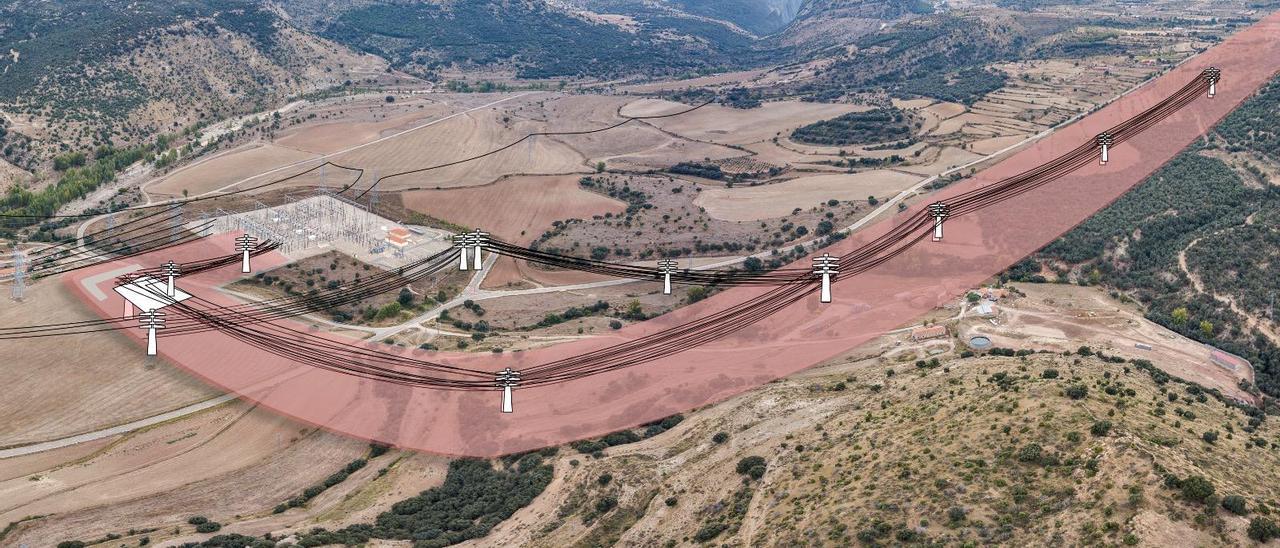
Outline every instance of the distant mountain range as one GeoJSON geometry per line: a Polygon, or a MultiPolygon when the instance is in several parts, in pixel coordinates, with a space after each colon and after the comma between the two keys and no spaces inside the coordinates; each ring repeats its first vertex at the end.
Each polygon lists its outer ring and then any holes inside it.
{"type": "Polygon", "coordinates": [[[923,0],[805,0],[784,30],[773,38],[779,45],[792,46],[804,51],[848,44],[865,35],[881,29],[885,24],[921,15],[935,13],[933,3],[923,0]]]}
{"type": "Polygon", "coordinates": [[[795,55],[828,46],[847,43],[892,21],[933,10],[927,3],[874,0],[507,0],[457,0],[442,2],[406,2],[378,0],[339,4],[323,0],[282,0],[280,8],[302,27],[321,36],[388,59],[395,67],[424,76],[444,67],[495,67],[513,70],[520,77],[545,78],[594,76],[609,78],[632,74],[669,75],[746,67],[793,59],[795,55]]]}
{"type": "MultiPolygon", "coordinates": [[[[568,4],[555,4],[539,0],[512,0],[499,3],[486,0],[463,0],[447,3],[372,2],[308,21],[308,30],[335,41],[388,59],[396,68],[428,78],[436,70],[451,68],[487,68],[513,71],[517,76],[531,78],[614,77],[634,73],[672,74],[737,65],[733,52],[748,50],[755,36],[723,21],[641,6],[624,14],[605,15],[568,4]]],[[[291,0],[282,5],[286,12],[294,8],[291,0]]]]}

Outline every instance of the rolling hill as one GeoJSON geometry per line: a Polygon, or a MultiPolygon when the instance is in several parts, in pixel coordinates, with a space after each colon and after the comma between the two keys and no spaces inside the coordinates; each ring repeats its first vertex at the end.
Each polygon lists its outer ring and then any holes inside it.
{"type": "Polygon", "coordinates": [[[808,0],[802,4],[795,17],[775,38],[780,45],[794,47],[802,51],[813,51],[834,46],[840,46],[853,42],[859,37],[882,29],[884,24],[934,12],[934,6],[929,2],[918,0],[808,0]]]}
{"type": "Polygon", "coordinates": [[[36,142],[6,153],[7,161],[33,169],[61,150],[85,150],[101,144],[123,145],[151,140],[164,133],[277,104],[287,97],[336,85],[365,74],[382,72],[386,64],[295,28],[273,10],[260,3],[235,0],[183,0],[160,3],[71,0],[47,2],[15,0],[0,6],[0,49],[9,53],[0,59],[0,108],[10,120],[7,130],[36,142]]]}
{"type": "MultiPolygon", "coordinates": [[[[440,4],[381,2],[370,3],[310,20],[311,28],[322,36],[386,58],[396,67],[425,77],[441,69],[493,68],[510,71],[521,78],[610,77],[632,74],[678,74],[740,66],[744,61],[733,53],[746,50],[754,36],[732,24],[712,18],[688,16],[677,10],[623,2],[593,2],[559,5],[537,0],[523,0],[499,3],[486,0],[462,0],[440,4]]],[[[285,3],[285,9],[315,14],[315,9],[285,3]]]]}
{"type": "Polygon", "coordinates": [[[393,68],[438,82],[441,72],[475,72],[547,79],[687,76],[784,63],[829,45],[847,43],[888,23],[932,10],[927,4],[864,0],[562,0],[453,0],[445,2],[286,0],[274,4],[244,0],[181,0],[163,3],[138,3],[121,0],[4,0],[0,10],[0,74],[0,110],[5,114],[0,142],[6,162],[29,171],[47,171],[55,154],[93,149],[100,145],[133,145],[230,116],[269,109],[296,95],[375,78],[393,68]]]}
{"type": "Polygon", "coordinates": [[[1241,545],[1274,536],[1278,493],[1266,477],[1280,467],[1280,454],[1272,421],[1228,405],[1197,387],[1172,380],[1147,364],[1115,363],[1093,356],[1034,353],[1019,357],[986,356],[918,363],[868,363],[839,365],[803,378],[786,380],[687,416],[677,427],[646,440],[559,458],[552,486],[531,506],[489,534],[495,541],[538,546],[855,546],[1241,545]]]}

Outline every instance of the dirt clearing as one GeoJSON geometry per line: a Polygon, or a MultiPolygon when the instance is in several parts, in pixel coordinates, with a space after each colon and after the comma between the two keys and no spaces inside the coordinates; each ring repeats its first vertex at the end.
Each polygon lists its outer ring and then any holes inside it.
{"type": "Polygon", "coordinates": [[[843,201],[866,201],[871,195],[882,199],[894,195],[918,181],[920,177],[889,170],[873,170],[859,173],[822,175],[800,178],[778,183],[751,187],[725,188],[708,187],[700,193],[694,203],[704,208],[711,217],[731,221],[748,221],[787,216],[796,208],[807,209],[832,199],[843,201]]]}
{"type": "Polygon", "coordinates": [[[387,134],[408,129],[427,119],[449,114],[453,109],[441,103],[434,103],[419,110],[399,114],[379,120],[359,121],[341,121],[316,124],[299,128],[289,132],[275,141],[278,145],[308,152],[325,154],[373,141],[387,134]]]}
{"type": "MultiPolygon", "coordinates": [[[[403,193],[402,199],[406,208],[467,227],[479,227],[500,239],[524,245],[530,243],[551,227],[553,222],[574,218],[590,219],[593,215],[618,214],[626,209],[622,202],[581,189],[578,184],[579,176],[523,176],[510,178],[485,186],[439,190],[421,190],[403,193]]],[[[525,267],[517,268],[513,261],[503,258],[486,278],[486,285],[504,285],[523,279],[521,272],[525,267]]],[[[575,282],[581,276],[571,276],[575,282]]]]}
{"type": "MultiPolygon", "coordinates": [[[[0,340],[0,352],[23,359],[0,360],[0,385],[4,385],[6,397],[0,399],[0,446],[21,445],[65,437],[147,417],[216,396],[217,392],[166,362],[148,357],[125,337],[141,336],[142,332],[132,327],[126,330],[77,335],[63,339],[40,339],[41,343],[19,340],[0,340]]],[[[26,301],[0,308],[0,326],[17,326],[81,321],[95,319],[58,280],[46,279],[29,286],[26,301]]]]}
{"type": "MultiPolygon", "coordinates": [[[[150,183],[143,189],[155,199],[160,200],[183,196],[184,190],[191,195],[197,195],[212,191],[266,171],[314,157],[313,154],[271,144],[252,143],[210,159],[176,171],[150,183]]],[[[271,176],[265,176],[250,182],[260,184],[307,169],[309,165],[289,172],[282,171],[271,176]]]]}
{"type": "MultiPolygon", "coordinates": [[[[675,117],[648,121],[661,129],[695,140],[738,145],[766,140],[807,124],[836,117],[851,112],[870,110],[870,107],[847,104],[827,104],[792,101],[766,103],[757,108],[740,109],[715,105],[708,105],[690,113],[675,117]]],[[[637,116],[677,112],[690,106],[664,101],[645,99],[624,106],[621,113],[626,116],[637,116]]]]}

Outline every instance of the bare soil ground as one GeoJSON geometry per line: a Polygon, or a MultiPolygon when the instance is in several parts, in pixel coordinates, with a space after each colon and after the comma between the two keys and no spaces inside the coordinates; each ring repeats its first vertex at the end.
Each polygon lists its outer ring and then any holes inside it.
{"type": "MultiPolygon", "coordinates": [[[[515,112],[515,107],[504,104],[499,108],[479,110],[449,119],[427,128],[338,156],[334,161],[339,164],[365,166],[384,174],[403,171],[460,160],[493,150],[518,140],[528,134],[546,129],[545,123],[515,112]]],[[[386,190],[424,188],[452,188],[490,183],[507,174],[556,174],[588,171],[580,154],[568,147],[549,139],[533,139],[523,144],[488,157],[482,162],[471,162],[424,173],[388,179],[382,183],[386,190]]]]}
{"type": "Polygon", "coordinates": [[[989,336],[995,346],[1018,349],[1048,349],[1071,352],[1083,345],[1127,358],[1148,359],[1170,374],[1213,388],[1243,401],[1252,401],[1253,397],[1239,388],[1240,380],[1253,381],[1253,369],[1230,370],[1214,363],[1209,358],[1210,352],[1204,345],[1181,336],[1145,319],[1134,305],[1120,303],[1097,289],[1061,284],[1014,284],[1026,297],[1006,299],[996,306],[998,313],[993,326],[991,319],[972,317],[960,323],[963,340],[975,335],[989,336]],[[1152,350],[1139,349],[1138,344],[1150,345],[1152,350]]]}
{"type": "Polygon", "coordinates": [[[445,103],[422,98],[392,103],[373,104],[327,114],[327,116],[342,116],[341,121],[326,121],[299,126],[286,131],[274,141],[278,145],[313,153],[326,154],[375,140],[387,134],[407,129],[425,120],[451,113],[457,108],[445,103]]]}
{"type": "Polygon", "coordinates": [[[400,195],[406,208],[468,227],[479,227],[499,238],[512,242],[526,244],[538,237],[553,221],[622,212],[626,205],[617,200],[584,190],[578,184],[579,176],[525,176],[508,178],[492,184],[467,188],[411,191],[400,195]]]}
{"type": "MultiPolygon", "coordinates": [[[[63,344],[41,344],[39,352],[31,352],[31,340],[0,340],[0,353],[23,358],[0,360],[0,382],[5,388],[6,397],[0,399],[0,446],[12,446],[60,438],[154,415],[215,396],[216,392],[165,362],[146,358],[126,337],[139,337],[143,332],[132,327],[125,330],[84,334],[62,340],[63,344]]],[[[0,325],[12,327],[98,319],[55,279],[45,279],[28,286],[26,301],[0,306],[0,325]]]]}
{"type": "Polygon", "coordinates": [[[481,286],[482,289],[518,289],[523,288],[559,286],[593,282],[608,279],[606,276],[572,270],[559,269],[551,270],[522,261],[518,261],[508,258],[501,258],[495,264],[493,272],[486,277],[481,286]]]}
{"type": "Polygon", "coordinates": [[[76,462],[94,455],[118,441],[121,436],[116,436],[68,446],[61,448],[17,457],[13,457],[0,461],[0,482],[11,480],[17,478],[29,478],[44,471],[53,469],[70,462],[76,462]]]}
{"type": "MultiPolygon", "coordinates": [[[[394,503],[415,496],[424,490],[438,486],[443,483],[448,464],[448,458],[424,454],[394,452],[386,456],[373,460],[370,465],[355,473],[342,483],[328,489],[310,501],[305,507],[289,509],[281,513],[260,514],[235,520],[234,529],[238,533],[261,536],[269,533],[278,538],[286,536],[292,531],[309,530],[314,527],[337,529],[356,523],[372,523],[379,513],[386,511],[394,503]]],[[[211,534],[193,534],[189,531],[167,540],[173,543],[206,541],[211,534]]],[[[400,542],[387,546],[403,546],[400,542]]]]}
{"type": "Polygon", "coordinates": [[[968,150],[983,155],[989,155],[1016,144],[1026,137],[1022,135],[1012,135],[1010,136],[996,137],[975,141],[969,145],[968,150]]]}
{"type": "Polygon", "coordinates": [[[0,158],[0,189],[7,189],[13,184],[27,180],[31,177],[30,173],[0,158]]]}
{"type": "MultiPolygon", "coordinates": [[[[173,197],[185,189],[194,194],[210,191],[288,164],[366,144],[370,145],[329,159],[339,164],[369,170],[359,182],[367,185],[377,175],[451,161],[497,148],[527,133],[510,111],[480,110],[436,123],[432,121],[471,108],[476,108],[515,95],[467,94],[440,94],[427,97],[410,97],[388,104],[383,94],[365,95],[324,100],[303,106],[280,120],[263,122],[271,127],[259,131],[257,140],[176,170],[147,187],[159,197],[173,197]],[[407,130],[406,134],[374,144],[370,142],[407,130]]],[[[556,154],[531,160],[530,152],[540,149],[534,146],[520,158],[514,155],[478,171],[460,167],[439,175],[449,182],[470,174],[475,178],[446,184],[450,187],[491,181],[504,174],[541,170],[535,164],[554,167],[551,172],[585,170],[578,157],[570,153],[571,167],[560,161],[565,154],[556,154]]],[[[323,181],[319,172],[294,178],[273,186],[338,186],[353,182],[355,174],[331,167],[323,181]]],[[[245,187],[299,174],[316,164],[307,163],[248,181],[245,187]]],[[[415,184],[404,179],[388,179],[382,186],[391,190],[410,187],[424,180],[418,177],[415,184]]]]}
{"type": "Polygon", "coordinates": [[[919,177],[891,170],[871,170],[850,174],[837,174],[802,177],[781,182],[758,186],[727,188],[708,188],[699,193],[694,203],[703,208],[714,218],[729,221],[751,221],[785,216],[797,208],[806,209],[833,199],[840,201],[867,201],[868,197],[886,198],[894,195],[918,181],[919,177]]]}
{"type": "Polygon", "coordinates": [[[269,515],[271,509],[359,457],[368,447],[358,441],[308,429],[268,411],[234,403],[132,434],[85,458],[81,456],[26,476],[0,482],[0,490],[6,492],[0,520],[8,524],[28,516],[44,516],[21,524],[4,539],[6,543],[46,546],[63,540],[103,538],[107,533],[123,534],[134,544],[143,534],[126,535],[128,529],[160,528],[151,537],[194,533],[194,527],[186,523],[187,518],[196,514],[224,523],[255,515],[269,515]]]}
{"type": "MultiPolygon", "coordinates": [[[[809,103],[796,101],[768,102],[758,108],[740,109],[715,105],[709,105],[682,116],[649,121],[655,126],[672,133],[695,140],[734,145],[741,145],[768,139],[785,134],[798,127],[818,121],[836,117],[845,113],[867,110],[871,107],[846,104],[809,103]]],[[[628,116],[641,116],[670,113],[689,108],[682,104],[650,99],[643,99],[627,105],[622,110],[622,114],[628,116]]]]}
{"type": "Polygon", "coordinates": [[[935,149],[930,156],[931,161],[926,164],[904,166],[897,168],[903,171],[917,174],[923,176],[936,175],[983,157],[956,147],[947,146],[940,149],[935,149]]]}
{"type": "MultiPolygon", "coordinates": [[[[413,191],[402,194],[403,203],[409,209],[467,227],[478,227],[508,242],[527,245],[551,227],[553,222],[576,218],[589,219],[597,215],[621,213],[626,207],[622,202],[584,190],[578,185],[579,176],[522,176],[504,179],[489,185],[454,189],[413,191]]],[[[511,259],[502,258],[486,278],[486,287],[502,286],[523,279],[528,269],[520,267],[511,259]]],[[[559,282],[583,279],[576,276],[559,282]]]]}
{"type": "MultiPolygon", "coordinates": [[[[259,173],[313,157],[310,153],[265,143],[251,143],[213,158],[173,172],[146,185],[143,189],[157,200],[182,197],[184,189],[191,195],[197,195],[218,189],[259,173]]],[[[261,184],[270,181],[272,177],[265,177],[255,183],[261,184]]],[[[280,173],[277,177],[282,177],[292,173],[280,173]]],[[[306,167],[295,170],[303,171],[306,167]]]]}

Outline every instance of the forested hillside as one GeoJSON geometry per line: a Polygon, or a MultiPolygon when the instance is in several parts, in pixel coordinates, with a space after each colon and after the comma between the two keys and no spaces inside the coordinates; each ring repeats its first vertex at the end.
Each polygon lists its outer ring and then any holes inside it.
{"type": "Polygon", "coordinates": [[[570,0],[567,5],[597,13],[621,15],[642,18],[663,14],[670,17],[698,18],[733,26],[756,36],[765,36],[781,30],[794,18],[804,2],[800,0],[661,0],[657,1],[635,0],[570,0]]]}
{"type": "Polygon", "coordinates": [[[1073,272],[1061,271],[1058,278],[1092,279],[1132,296],[1148,307],[1147,316],[1173,330],[1240,355],[1253,362],[1260,390],[1274,398],[1280,398],[1280,346],[1271,303],[1280,289],[1280,277],[1275,276],[1275,266],[1280,264],[1280,214],[1280,138],[1274,121],[1280,118],[1280,79],[1276,79],[1217,126],[1207,141],[1199,141],[1144,183],[1047,248],[1037,257],[1044,263],[1062,262],[1073,266],[1073,272]]]}
{"type": "Polygon", "coordinates": [[[1071,22],[1063,21],[1053,26],[1028,27],[1012,16],[990,16],[942,14],[917,19],[862,38],[856,42],[857,53],[837,61],[813,82],[801,87],[799,91],[817,100],[833,100],[846,94],[869,90],[883,90],[895,96],[925,96],[948,101],[971,104],[984,94],[1004,86],[1006,75],[984,68],[989,63],[1014,57],[1036,39],[1067,27],[1071,22]]]}
{"type": "Polygon", "coordinates": [[[375,3],[346,11],[324,26],[323,36],[387,58],[399,68],[425,76],[438,69],[451,66],[466,68],[493,66],[512,68],[518,76],[529,78],[590,76],[605,77],[632,73],[675,74],[740,66],[747,60],[729,54],[750,44],[751,37],[711,21],[665,15],[660,10],[634,13],[634,32],[621,26],[580,16],[535,0],[524,0],[499,4],[485,0],[464,0],[448,4],[424,4],[375,3]]]}
{"type": "Polygon", "coordinates": [[[796,129],[792,135],[792,139],[798,142],[832,146],[837,146],[882,143],[909,138],[921,126],[921,121],[900,109],[890,107],[874,109],[866,112],[852,112],[833,119],[816,122],[796,129]]]}
{"type": "Polygon", "coordinates": [[[6,157],[27,168],[48,160],[61,150],[86,150],[105,143],[120,146],[153,140],[159,133],[258,109],[294,94],[339,84],[353,76],[349,71],[359,62],[379,67],[376,62],[302,32],[288,25],[264,4],[247,0],[177,0],[173,2],[143,2],[71,0],[40,1],[16,0],[0,5],[0,50],[9,53],[0,58],[0,110],[30,123],[9,127],[37,141],[25,150],[6,150],[6,157]]]}
{"type": "Polygon", "coordinates": [[[782,29],[794,18],[805,0],[672,0],[672,4],[679,6],[683,11],[693,14],[728,21],[758,35],[766,35],[782,29]]]}
{"type": "Polygon", "coordinates": [[[775,37],[777,42],[804,52],[813,52],[834,46],[841,46],[852,43],[859,37],[881,30],[883,23],[903,20],[935,12],[933,3],[925,0],[807,0],[801,6],[796,16],[786,29],[775,37]]]}

